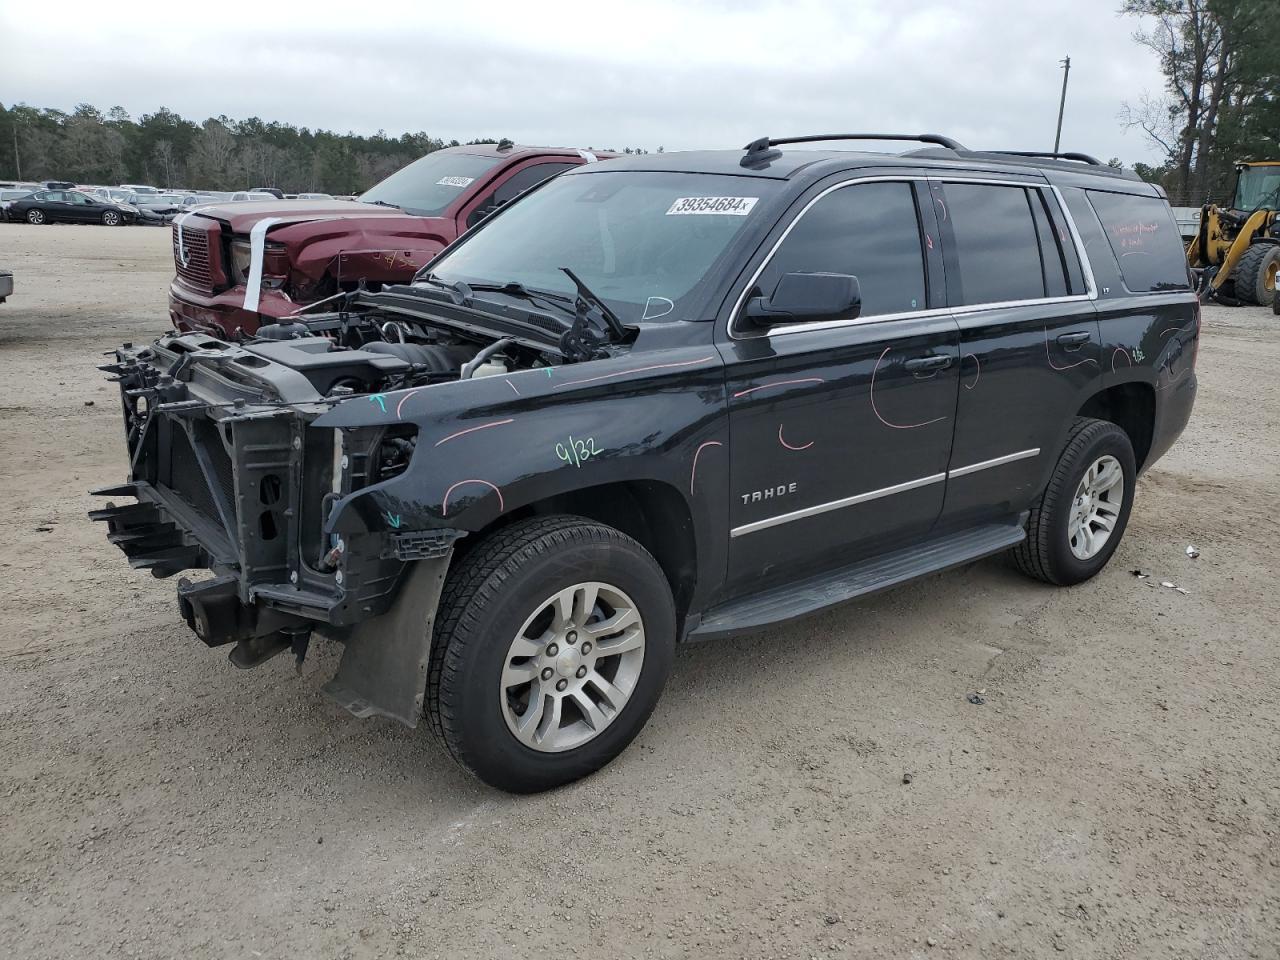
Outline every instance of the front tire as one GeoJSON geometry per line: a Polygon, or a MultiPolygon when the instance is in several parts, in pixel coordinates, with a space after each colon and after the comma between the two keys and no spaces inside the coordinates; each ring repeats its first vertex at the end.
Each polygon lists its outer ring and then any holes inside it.
{"type": "Polygon", "coordinates": [[[427,690],[427,713],[432,729],[460,765],[491,786],[525,794],[548,789],[582,778],[608,764],[637,736],[657,702],[671,668],[675,645],[675,613],[670,588],[658,563],[639,543],[614,529],[576,516],[530,518],[499,530],[474,547],[450,573],[437,613],[427,690]]]}
{"type": "Polygon", "coordinates": [[[46,222],[46,218],[42,210],[36,209],[32,209],[27,212],[26,217],[27,221],[33,225],[42,225],[46,222]]]}
{"type": "Polygon", "coordinates": [[[118,226],[121,221],[120,213],[108,210],[103,212],[101,220],[103,225],[111,227],[118,226]]]}
{"type": "Polygon", "coordinates": [[[1056,585],[1073,585],[1091,578],[1103,568],[1114,553],[1124,533],[1132,506],[1136,476],[1135,456],[1127,433],[1112,422],[1080,417],[1075,419],[1063,452],[1044,491],[1033,506],[1027,526],[1027,538],[1012,551],[1014,563],[1025,575],[1056,585]]]}
{"type": "Polygon", "coordinates": [[[1280,272],[1280,245],[1272,243],[1255,243],[1242,254],[1233,274],[1236,298],[1246,303],[1265,305],[1272,302],[1277,290],[1277,277],[1280,272]]]}

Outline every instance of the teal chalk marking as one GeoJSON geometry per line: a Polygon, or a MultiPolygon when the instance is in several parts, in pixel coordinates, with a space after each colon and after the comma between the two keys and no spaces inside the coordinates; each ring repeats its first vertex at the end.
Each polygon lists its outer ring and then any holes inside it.
{"type": "Polygon", "coordinates": [[[398,529],[401,524],[401,515],[393,515],[387,510],[386,515],[389,524],[394,528],[398,529]]]}
{"type": "Polygon", "coordinates": [[[377,394],[370,396],[370,402],[378,402],[382,412],[386,412],[385,396],[381,394],[377,394]]]}
{"type": "Polygon", "coordinates": [[[553,373],[553,369],[549,366],[545,368],[548,378],[552,377],[553,373]]]}

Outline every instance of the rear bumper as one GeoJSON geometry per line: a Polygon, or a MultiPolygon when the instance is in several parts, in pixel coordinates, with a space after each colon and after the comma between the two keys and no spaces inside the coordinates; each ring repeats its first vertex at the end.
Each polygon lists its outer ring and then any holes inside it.
{"type": "Polygon", "coordinates": [[[2,302],[9,296],[13,294],[14,286],[13,277],[12,273],[5,271],[0,271],[0,302],[2,302]]]}
{"type": "Polygon", "coordinates": [[[1190,418],[1199,385],[1194,369],[1186,375],[1159,392],[1151,448],[1143,467],[1144,472],[1169,450],[1184,430],[1190,418]]]}
{"type": "Polygon", "coordinates": [[[208,294],[197,293],[176,280],[171,283],[168,294],[170,320],[175,328],[184,332],[197,332],[233,340],[241,330],[246,335],[255,334],[261,324],[275,322],[298,310],[298,305],[278,291],[262,290],[257,312],[244,309],[245,286],[239,285],[218,293],[208,294]]]}

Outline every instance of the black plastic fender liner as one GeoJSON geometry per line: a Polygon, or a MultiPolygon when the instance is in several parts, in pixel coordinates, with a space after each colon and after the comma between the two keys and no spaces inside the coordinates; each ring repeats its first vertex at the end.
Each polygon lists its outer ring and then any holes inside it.
{"type": "Polygon", "coordinates": [[[435,615],[452,554],[451,548],[442,557],[415,562],[402,581],[396,600],[387,613],[358,623],[345,641],[345,649],[337,673],[322,690],[328,698],[357,717],[386,716],[414,729],[422,715],[435,615]]]}

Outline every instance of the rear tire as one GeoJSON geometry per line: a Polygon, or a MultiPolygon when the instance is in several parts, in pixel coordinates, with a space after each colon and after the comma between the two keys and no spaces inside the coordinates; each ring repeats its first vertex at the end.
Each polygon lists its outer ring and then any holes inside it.
{"type": "Polygon", "coordinates": [[[27,221],[33,225],[42,225],[46,223],[46,218],[42,210],[32,209],[27,212],[26,217],[27,221]]]}
{"type": "Polygon", "coordinates": [[[1136,475],[1135,459],[1128,435],[1115,423],[1082,417],[1075,420],[1062,453],[1045,490],[1033,506],[1027,526],[1027,538],[1012,551],[1013,562],[1026,575],[1045,582],[1063,586],[1080,583],[1096,575],[1112,557],[1124,533],[1132,506],[1136,475]],[[1119,468],[1121,475],[1106,493],[1099,495],[1095,491],[1105,485],[1111,469],[1119,468]],[[1081,523],[1081,516],[1095,518],[1090,522],[1081,523]],[[1092,482],[1100,477],[1102,484],[1092,482]]]}
{"type": "Polygon", "coordinates": [[[1273,302],[1277,287],[1277,275],[1280,271],[1280,244],[1268,243],[1253,243],[1242,255],[1232,275],[1236,298],[1246,303],[1265,305],[1273,302]]]}
{"type": "Polygon", "coordinates": [[[511,792],[528,793],[549,789],[584,777],[611,762],[640,731],[657,702],[671,668],[675,646],[675,612],[670,588],[660,566],[640,544],[614,529],[576,516],[554,516],[523,520],[494,533],[470,550],[450,573],[438,608],[427,686],[427,716],[433,731],[460,765],[489,785],[511,792]],[[625,629],[600,628],[610,620],[623,620],[627,611],[634,613],[625,629]],[[562,608],[555,599],[569,597],[562,608]]]}

